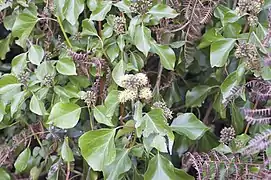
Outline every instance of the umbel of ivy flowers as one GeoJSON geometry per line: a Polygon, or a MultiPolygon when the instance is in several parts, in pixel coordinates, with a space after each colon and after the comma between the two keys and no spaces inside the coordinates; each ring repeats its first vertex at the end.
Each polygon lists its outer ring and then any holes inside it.
{"type": "Polygon", "coordinates": [[[132,74],[127,74],[122,77],[121,78],[121,86],[126,90],[124,90],[120,92],[118,97],[120,102],[123,103],[127,102],[128,101],[132,101],[138,98],[142,99],[149,100],[152,98],[152,92],[150,88],[148,86],[148,77],[143,73],[138,73],[134,75],[132,74]]]}

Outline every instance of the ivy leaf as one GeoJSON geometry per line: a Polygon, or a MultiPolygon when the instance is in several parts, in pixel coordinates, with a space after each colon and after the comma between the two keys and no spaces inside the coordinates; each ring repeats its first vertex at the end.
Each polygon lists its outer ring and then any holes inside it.
{"type": "Polygon", "coordinates": [[[6,114],[5,110],[6,106],[4,103],[5,102],[0,101],[0,123],[2,121],[5,114],[6,114]]]}
{"type": "Polygon", "coordinates": [[[198,139],[203,136],[203,135],[209,128],[205,125],[192,113],[187,113],[180,115],[176,118],[175,118],[170,126],[172,129],[172,130],[181,135],[184,135],[188,137],[189,139],[194,140],[198,139]]]}
{"type": "Polygon", "coordinates": [[[148,137],[152,134],[158,134],[162,136],[167,136],[169,140],[168,145],[170,152],[171,155],[174,139],[174,135],[172,131],[168,125],[167,126],[166,120],[161,109],[153,109],[145,115],[140,120],[139,118],[136,124],[137,131],[138,136],[140,137],[143,131],[143,137],[147,138],[148,137]]]}
{"type": "Polygon", "coordinates": [[[223,67],[226,63],[230,52],[233,48],[236,40],[234,39],[227,38],[227,39],[220,40],[213,43],[212,43],[210,51],[210,59],[211,67],[223,67]]]}
{"type": "Polygon", "coordinates": [[[20,13],[17,17],[15,22],[12,28],[12,35],[13,37],[17,37],[22,40],[20,41],[23,43],[19,44],[23,47],[25,46],[25,42],[28,37],[32,31],[38,19],[35,14],[29,13],[20,13]]]}
{"type": "Polygon", "coordinates": [[[54,77],[56,73],[55,66],[54,67],[55,61],[45,61],[40,64],[42,65],[39,65],[35,72],[36,72],[36,76],[38,80],[43,81],[45,76],[49,75],[54,77]]]}
{"type": "Polygon", "coordinates": [[[55,104],[52,109],[49,116],[47,124],[52,124],[60,128],[65,129],[73,128],[78,122],[80,116],[81,110],[80,106],[76,105],[78,104],[68,103],[64,103],[60,102],[56,104],[55,104]]]}
{"type": "Polygon", "coordinates": [[[119,176],[124,173],[128,171],[131,167],[132,166],[132,162],[128,155],[129,153],[129,149],[124,149],[126,150],[117,150],[116,157],[116,158],[110,165],[106,166],[103,172],[104,172],[104,176],[106,180],[115,180],[119,179],[119,176]]]}
{"type": "Polygon", "coordinates": [[[232,121],[231,121],[236,133],[237,134],[241,134],[239,133],[243,132],[244,128],[244,120],[241,114],[240,108],[239,110],[233,102],[231,105],[231,113],[232,121]]]}
{"type": "Polygon", "coordinates": [[[141,51],[146,56],[147,56],[150,49],[151,48],[150,43],[151,31],[146,27],[142,24],[140,25],[138,25],[135,30],[134,44],[136,45],[137,49],[141,51]]]}
{"type": "Polygon", "coordinates": [[[31,154],[31,150],[28,148],[24,149],[17,158],[14,164],[14,166],[17,172],[19,172],[19,173],[25,170],[27,166],[28,162],[28,161],[30,158],[31,154]]]}
{"type": "Polygon", "coordinates": [[[19,107],[22,103],[24,100],[25,94],[27,94],[23,91],[19,93],[14,96],[13,97],[11,101],[11,105],[10,110],[11,117],[13,117],[13,116],[17,111],[19,107]]]}
{"type": "Polygon", "coordinates": [[[236,85],[238,85],[236,78],[237,74],[235,70],[234,72],[233,72],[228,76],[227,77],[221,85],[220,88],[223,96],[223,100],[222,102],[223,104],[225,100],[232,94],[231,91],[236,85]]]}
{"type": "Polygon", "coordinates": [[[121,86],[121,80],[122,76],[124,76],[126,68],[126,65],[124,61],[122,60],[120,60],[115,66],[112,72],[112,76],[114,81],[115,81],[117,85],[121,86]]]}
{"type": "Polygon", "coordinates": [[[186,106],[189,107],[200,107],[206,98],[209,90],[210,90],[210,86],[200,85],[195,87],[190,91],[187,91],[186,96],[186,106]]]}
{"type": "Polygon", "coordinates": [[[90,11],[94,11],[97,7],[98,3],[97,0],[87,0],[87,5],[90,10],[90,11]]]}
{"type": "Polygon", "coordinates": [[[84,0],[66,0],[65,3],[63,10],[63,13],[65,18],[71,25],[75,25],[78,19],[79,15],[83,12],[84,8],[84,0]]]}
{"type": "Polygon", "coordinates": [[[24,53],[20,54],[14,57],[12,61],[12,73],[15,73],[13,74],[18,75],[23,72],[26,67],[27,63],[26,61],[27,55],[27,53],[24,53]]]}
{"type": "Polygon", "coordinates": [[[9,174],[3,169],[5,168],[0,168],[0,176],[2,180],[11,180],[11,178],[9,174]]]}
{"type": "Polygon", "coordinates": [[[44,50],[42,49],[43,48],[37,45],[32,45],[29,50],[28,57],[28,58],[32,64],[39,65],[40,65],[41,61],[43,60],[44,54],[44,50]]]}
{"type": "Polygon", "coordinates": [[[174,70],[175,63],[176,59],[174,51],[168,46],[166,45],[160,45],[156,43],[153,41],[152,43],[151,41],[151,46],[154,51],[154,52],[158,54],[160,58],[162,66],[167,69],[170,70],[174,70]]]}
{"type": "Polygon", "coordinates": [[[131,13],[130,6],[130,1],[128,0],[122,0],[124,1],[120,1],[116,3],[114,3],[114,6],[118,7],[119,10],[127,14],[130,13],[131,13]]]}
{"type": "Polygon", "coordinates": [[[19,83],[18,82],[16,77],[15,76],[8,74],[10,75],[5,75],[1,77],[0,82],[0,95],[7,93],[15,89],[20,88],[21,84],[19,83]]]}
{"type": "Polygon", "coordinates": [[[79,139],[79,146],[81,150],[81,153],[84,158],[90,166],[91,167],[92,167],[94,171],[100,171],[104,169],[105,165],[109,165],[110,164],[115,160],[116,154],[115,144],[114,143],[115,129],[100,129],[98,130],[90,131],[82,135],[79,139]]]}
{"type": "Polygon", "coordinates": [[[160,4],[160,3],[156,5],[151,8],[148,13],[153,15],[153,16],[159,20],[163,18],[174,18],[179,15],[178,14],[175,10],[164,4],[160,4]]]}
{"type": "Polygon", "coordinates": [[[118,44],[117,46],[117,42],[111,42],[107,47],[106,52],[109,57],[112,63],[119,55],[119,51],[120,51],[118,44]]]}
{"type": "Polygon", "coordinates": [[[74,159],[73,153],[70,147],[69,146],[68,137],[65,137],[64,141],[61,148],[61,155],[62,159],[66,162],[70,162],[75,160],[74,159]]]}
{"type": "Polygon", "coordinates": [[[216,28],[212,28],[210,29],[203,35],[200,43],[198,47],[201,49],[209,46],[210,45],[214,42],[219,40],[223,40],[224,38],[218,31],[216,28]]]}
{"type": "Polygon", "coordinates": [[[150,160],[148,168],[144,176],[144,180],[175,180],[180,179],[193,180],[194,178],[182,170],[176,169],[170,161],[158,153],[157,155],[150,160]]]}
{"type": "Polygon", "coordinates": [[[82,32],[82,36],[88,35],[93,36],[98,36],[98,34],[94,24],[92,20],[88,19],[86,19],[82,21],[82,26],[83,30],[82,32]]]}
{"type": "Polygon", "coordinates": [[[34,113],[41,116],[47,114],[44,104],[40,99],[39,100],[35,94],[34,93],[30,101],[30,110],[34,113]]]}
{"type": "Polygon", "coordinates": [[[95,114],[93,114],[97,122],[104,124],[108,126],[114,126],[114,125],[111,120],[112,117],[108,117],[107,114],[107,108],[105,106],[101,105],[94,107],[93,112],[95,114]]]}
{"type": "Polygon", "coordinates": [[[77,73],[76,74],[76,69],[74,61],[69,57],[70,58],[66,57],[63,57],[65,58],[62,58],[57,62],[56,67],[57,71],[62,74],[65,75],[76,75],[77,73]]]}
{"type": "Polygon", "coordinates": [[[4,39],[0,40],[0,45],[1,49],[0,54],[0,60],[4,60],[6,56],[6,53],[10,51],[10,47],[9,47],[11,36],[12,35],[7,35],[9,36],[4,39]]]}
{"type": "Polygon", "coordinates": [[[110,10],[112,6],[112,1],[99,1],[97,5],[97,8],[96,9],[92,11],[90,18],[92,20],[98,21],[102,21],[104,20],[106,15],[110,10]]]}

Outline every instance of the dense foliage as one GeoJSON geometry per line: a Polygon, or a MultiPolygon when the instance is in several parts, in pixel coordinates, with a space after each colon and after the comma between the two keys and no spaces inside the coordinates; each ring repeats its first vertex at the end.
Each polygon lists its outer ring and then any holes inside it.
{"type": "Polygon", "coordinates": [[[270,179],[271,169],[271,108],[269,99],[271,98],[271,55],[270,50],[271,28],[271,0],[132,0],[113,1],[92,0],[0,0],[0,99],[0,179],[59,179],[116,180],[121,179],[134,180],[231,179],[270,179]]]}

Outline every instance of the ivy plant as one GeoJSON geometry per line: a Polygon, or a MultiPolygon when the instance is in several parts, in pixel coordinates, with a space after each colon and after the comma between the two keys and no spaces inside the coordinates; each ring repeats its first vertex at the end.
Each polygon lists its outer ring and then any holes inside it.
{"type": "Polygon", "coordinates": [[[271,53],[270,49],[271,29],[271,0],[265,0],[85,0],[0,0],[0,171],[1,179],[6,180],[26,178],[36,180],[41,179],[132,180],[229,179],[270,179],[271,141],[271,110],[270,106],[271,90],[271,53]]]}

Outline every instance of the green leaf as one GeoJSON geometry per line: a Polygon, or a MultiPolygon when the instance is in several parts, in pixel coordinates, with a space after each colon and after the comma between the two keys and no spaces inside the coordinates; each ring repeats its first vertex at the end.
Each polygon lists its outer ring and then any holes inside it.
{"type": "Polygon", "coordinates": [[[4,39],[0,40],[0,45],[1,49],[0,54],[0,60],[4,60],[6,56],[6,53],[10,51],[10,47],[9,47],[11,36],[12,35],[7,35],[9,36],[4,39]]]}
{"type": "Polygon", "coordinates": [[[98,1],[97,7],[96,9],[92,11],[90,18],[92,20],[98,21],[102,21],[104,20],[106,15],[110,10],[112,6],[112,1],[98,1]]]}
{"type": "Polygon", "coordinates": [[[126,65],[124,61],[122,60],[120,60],[115,66],[112,72],[112,77],[114,81],[115,81],[117,85],[121,86],[121,80],[122,76],[124,76],[126,68],[126,65]]]}
{"type": "Polygon", "coordinates": [[[199,85],[195,87],[190,91],[187,91],[186,96],[186,107],[201,107],[202,104],[206,98],[208,94],[208,92],[210,89],[210,87],[208,86],[203,85],[199,85]]]}
{"type": "Polygon", "coordinates": [[[90,11],[94,11],[97,7],[98,3],[97,0],[87,0],[87,5],[90,11]]]}
{"type": "Polygon", "coordinates": [[[124,173],[128,171],[131,167],[132,166],[132,162],[128,155],[129,153],[129,149],[124,149],[126,150],[117,150],[116,157],[116,158],[110,165],[106,166],[103,172],[104,172],[104,178],[107,180],[115,180],[119,179],[119,176],[124,173]]]}
{"type": "Polygon", "coordinates": [[[207,47],[212,44],[212,43],[216,41],[223,40],[224,38],[218,31],[216,28],[212,28],[210,29],[204,34],[198,47],[201,49],[207,47]]]}
{"type": "Polygon", "coordinates": [[[5,110],[6,106],[4,103],[5,102],[0,101],[0,123],[2,121],[5,114],[6,114],[5,110]]]}
{"type": "Polygon", "coordinates": [[[118,45],[117,42],[113,42],[109,44],[106,49],[106,52],[109,57],[112,63],[119,55],[119,52],[120,50],[118,45]]]}
{"type": "Polygon", "coordinates": [[[241,134],[239,133],[243,132],[245,124],[244,125],[244,120],[241,114],[241,110],[237,108],[235,104],[233,102],[231,105],[231,115],[232,119],[231,122],[235,130],[236,134],[241,134]]]}
{"type": "Polygon", "coordinates": [[[16,89],[20,88],[21,84],[19,83],[18,82],[16,77],[12,75],[8,74],[9,75],[5,75],[1,77],[0,82],[0,95],[7,93],[15,89],[16,89]]]}
{"type": "Polygon", "coordinates": [[[75,25],[78,19],[79,15],[83,12],[84,8],[84,0],[66,0],[65,3],[63,11],[65,19],[67,19],[67,20],[71,25],[75,25]]]}
{"type": "Polygon", "coordinates": [[[227,77],[221,85],[220,88],[223,96],[223,100],[222,102],[223,104],[225,100],[232,94],[231,91],[237,84],[238,86],[236,75],[237,75],[236,71],[234,72],[233,72],[229,75],[227,77]]]}
{"type": "Polygon", "coordinates": [[[144,180],[178,180],[182,179],[189,180],[193,180],[194,178],[186,173],[185,171],[174,168],[173,164],[167,159],[158,153],[156,156],[151,159],[149,163],[148,168],[144,176],[144,180]]]}
{"type": "Polygon", "coordinates": [[[227,62],[228,57],[230,52],[233,48],[236,40],[234,39],[227,38],[227,39],[217,41],[213,43],[212,43],[210,51],[210,59],[211,67],[223,67],[227,62]]]}
{"type": "Polygon", "coordinates": [[[130,1],[128,0],[122,0],[124,1],[119,1],[119,2],[112,4],[117,7],[118,7],[119,10],[127,14],[130,13],[131,13],[130,6],[130,1]]]}
{"type": "Polygon", "coordinates": [[[70,162],[75,160],[74,159],[73,153],[70,147],[69,146],[68,137],[65,137],[64,141],[61,148],[61,155],[62,159],[66,162],[70,162]]]}
{"type": "Polygon", "coordinates": [[[64,103],[60,102],[56,104],[55,104],[52,109],[49,116],[47,124],[52,124],[60,128],[66,129],[73,128],[78,122],[80,116],[81,110],[80,106],[76,105],[78,104],[68,103],[64,103]]]}
{"type": "Polygon", "coordinates": [[[154,51],[154,52],[158,54],[160,58],[162,66],[167,69],[170,70],[174,70],[175,63],[176,59],[174,51],[168,46],[166,45],[160,45],[154,42],[151,42],[151,46],[154,51]]]}
{"type": "Polygon", "coordinates": [[[75,63],[74,62],[71,58],[65,57],[66,58],[61,58],[58,62],[57,60],[56,68],[58,72],[64,75],[75,75],[77,74],[76,71],[75,63]]]}
{"type": "Polygon", "coordinates": [[[116,154],[115,144],[114,143],[115,129],[100,129],[98,130],[90,131],[82,135],[79,139],[79,146],[81,150],[82,155],[89,165],[91,167],[96,171],[100,171],[104,169],[105,166],[110,164],[115,160],[116,154]]]}
{"type": "Polygon", "coordinates": [[[203,135],[209,128],[198,119],[197,118],[193,113],[186,113],[180,115],[176,118],[175,118],[170,126],[172,129],[172,130],[181,135],[184,135],[188,137],[189,139],[194,140],[201,138],[203,135]]]}
{"type": "Polygon", "coordinates": [[[12,35],[13,37],[17,37],[22,40],[21,41],[20,45],[23,47],[25,46],[25,42],[28,37],[32,31],[38,19],[37,18],[35,14],[29,13],[20,13],[17,17],[15,22],[12,28],[12,35]]]}
{"type": "Polygon", "coordinates": [[[40,65],[41,61],[43,60],[44,54],[44,50],[42,49],[43,48],[37,45],[32,45],[29,50],[28,57],[31,63],[36,65],[40,65]]]}
{"type": "Polygon", "coordinates": [[[152,134],[147,137],[145,137],[143,138],[143,142],[144,146],[148,153],[149,152],[153,149],[151,148],[156,148],[157,150],[161,152],[166,153],[168,152],[167,147],[166,138],[164,136],[152,134]]]}
{"type": "Polygon", "coordinates": [[[11,117],[13,117],[13,116],[17,111],[22,103],[23,103],[25,96],[26,93],[23,91],[19,93],[14,96],[13,97],[11,101],[11,105],[10,110],[11,117]]]}
{"type": "MultiPolygon", "coordinates": [[[[169,141],[168,143],[168,147],[171,155],[174,139],[174,135],[170,127],[167,125],[166,120],[161,109],[153,109],[145,115],[140,119],[137,121],[136,125],[138,137],[140,137],[143,131],[143,137],[147,138],[152,134],[158,134],[161,136],[167,136],[169,141]]],[[[155,147],[157,145],[156,143],[155,147]]]]}
{"type": "Polygon", "coordinates": [[[23,72],[26,67],[27,63],[26,61],[27,55],[27,53],[24,53],[20,54],[14,57],[12,61],[12,73],[15,73],[13,74],[18,75],[23,72]]]}
{"type": "Polygon", "coordinates": [[[45,76],[48,76],[49,75],[54,77],[56,73],[55,66],[54,67],[55,62],[53,61],[45,61],[40,64],[42,65],[39,65],[35,72],[36,72],[36,76],[38,80],[43,81],[45,76]]]}
{"type": "Polygon", "coordinates": [[[146,27],[142,24],[137,26],[136,25],[135,31],[134,44],[136,45],[137,49],[141,51],[145,56],[147,56],[149,51],[151,47],[150,45],[151,31],[146,27]]]}
{"type": "Polygon", "coordinates": [[[35,94],[33,94],[33,95],[30,102],[30,110],[34,113],[41,116],[47,114],[44,104],[40,99],[39,100],[35,94]]]}
{"type": "Polygon", "coordinates": [[[164,4],[160,4],[160,3],[156,5],[151,8],[148,13],[153,15],[153,16],[159,20],[163,18],[174,18],[179,15],[178,14],[175,10],[164,4]]]}
{"type": "Polygon", "coordinates": [[[92,20],[88,19],[86,19],[82,21],[82,26],[83,30],[82,32],[82,36],[88,35],[93,36],[98,36],[98,34],[94,24],[92,20]]]}
{"type": "Polygon", "coordinates": [[[31,154],[31,150],[28,148],[24,149],[17,158],[14,164],[14,166],[17,172],[19,172],[19,173],[25,170],[27,166],[28,162],[28,161],[30,158],[31,154]]]}
{"type": "Polygon", "coordinates": [[[107,114],[107,108],[105,106],[101,105],[97,106],[95,106],[93,110],[94,116],[97,122],[104,124],[108,126],[114,126],[114,125],[111,120],[112,117],[108,117],[107,114]]]}
{"type": "Polygon", "coordinates": [[[9,174],[2,168],[0,168],[0,174],[1,180],[11,180],[11,178],[9,174]]]}

